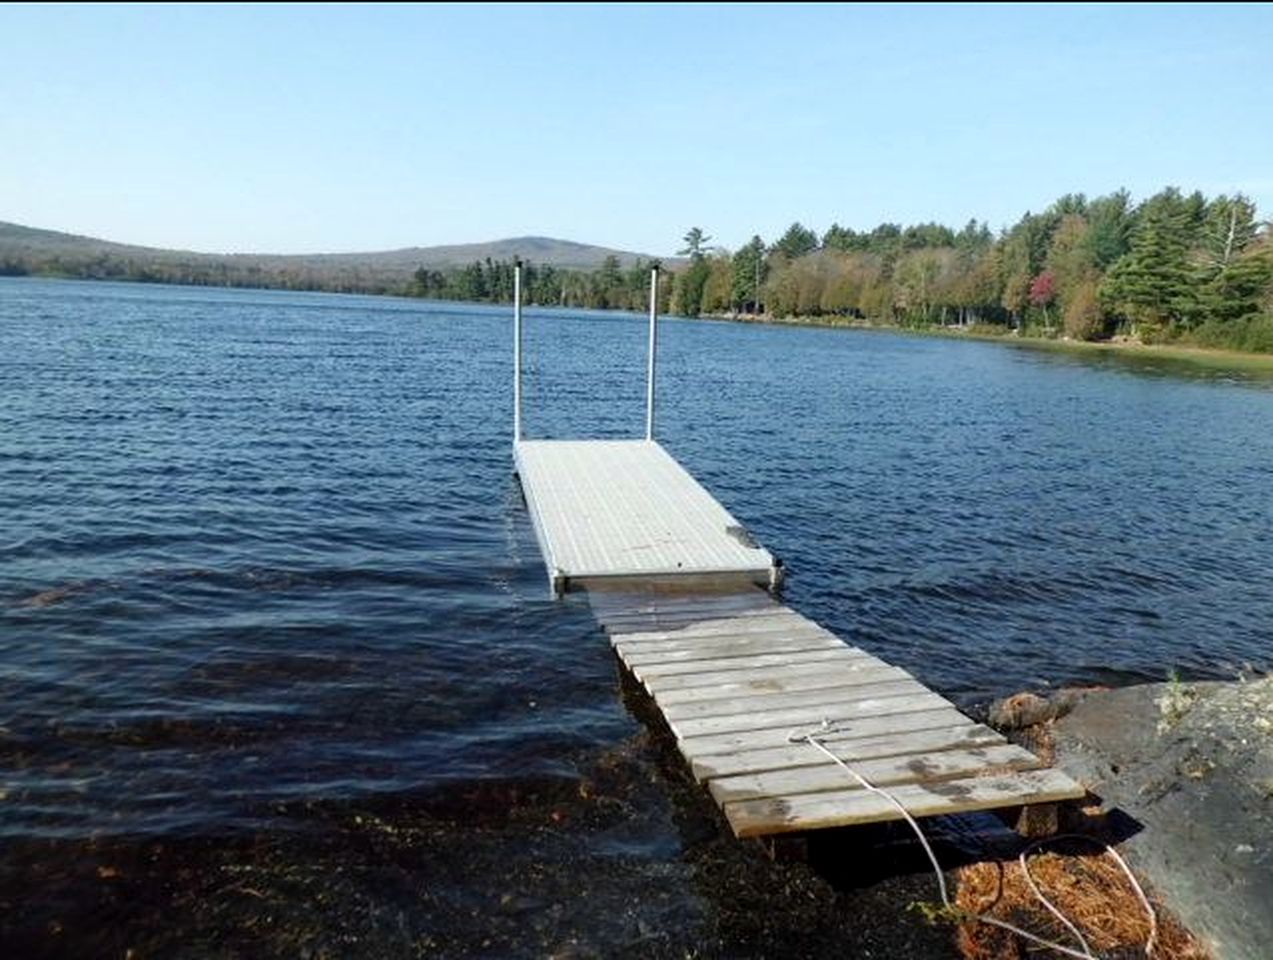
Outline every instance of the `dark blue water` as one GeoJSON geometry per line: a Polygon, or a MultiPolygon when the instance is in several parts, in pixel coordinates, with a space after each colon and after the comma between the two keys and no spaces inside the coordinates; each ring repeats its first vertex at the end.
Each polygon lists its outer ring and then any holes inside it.
{"type": "MultiPolygon", "coordinates": [[[[509,465],[510,326],[507,310],[373,298],[4,279],[0,284],[0,774],[0,834],[19,838],[269,829],[281,802],[397,794],[448,784],[571,773],[583,759],[634,734],[605,641],[580,601],[553,602],[509,465]]],[[[1181,377],[1160,368],[979,344],[857,332],[670,320],[663,327],[659,433],[673,454],[790,566],[790,604],[964,703],[1030,686],[1219,675],[1273,662],[1273,393],[1261,384],[1181,377]]],[[[527,428],[531,435],[609,437],[634,434],[643,425],[644,320],[620,314],[530,311],[527,328],[527,428]]]]}
{"type": "MultiPolygon", "coordinates": [[[[553,602],[509,465],[511,328],[504,310],[370,298],[0,279],[0,952],[17,956],[325,957],[890,955],[947,956],[947,932],[862,922],[929,893],[926,880],[831,894],[822,882],[759,868],[721,826],[674,754],[629,713],[608,647],[582,601],[553,602]]],[[[662,331],[660,433],[667,446],[791,569],[790,603],[966,704],[1029,686],[1230,674],[1272,662],[1273,393],[1263,384],[1187,378],[1168,365],[879,334],[669,320],[662,331]]],[[[532,436],[625,436],[642,427],[645,327],[640,317],[533,310],[528,317],[527,421],[532,436]]]]}
{"type": "MultiPolygon", "coordinates": [[[[388,794],[493,779],[562,775],[640,729],[619,700],[612,656],[581,601],[553,602],[509,465],[511,328],[506,310],[375,298],[6,279],[0,282],[0,772],[0,836],[49,837],[268,829],[279,803],[388,794]]],[[[661,340],[661,437],[672,452],[790,567],[790,604],[964,703],[1037,685],[1162,679],[1170,669],[1211,677],[1273,662],[1273,392],[1258,384],[1185,378],[1141,365],[890,334],[667,320],[661,340]]],[[[632,436],[643,427],[644,319],[605,312],[528,312],[526,422],[531,436],[632,436]]]]}

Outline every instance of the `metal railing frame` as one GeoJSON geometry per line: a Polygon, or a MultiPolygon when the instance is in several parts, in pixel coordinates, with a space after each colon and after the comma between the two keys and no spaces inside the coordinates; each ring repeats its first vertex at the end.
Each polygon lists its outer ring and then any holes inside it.
{"type": "MultiPolygon", "coordinates": [[[[513,436],[514,444],[524,439],[522,375],[523,359],[522,280],[522,263],[520,259],[514,264],[514,389],[513,436]]],[[[651,267],[649,306],[649,321],[647,371],[646,420],[645,439],[650,442],[654,440],[658,311],[658,293],[659,265],[651,267]]]]}

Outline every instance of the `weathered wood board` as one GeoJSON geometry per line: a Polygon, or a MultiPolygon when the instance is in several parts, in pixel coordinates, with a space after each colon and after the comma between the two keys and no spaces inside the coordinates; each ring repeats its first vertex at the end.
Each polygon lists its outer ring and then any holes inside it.
{"type": "Polygon", "coordinates": [[[909,673],[845,642],[812,621],[756,591],[739,596],[609,595],[589,596],[621,662],[652,698],[695,776],[708,789],[738,837],[759,837],[901,818],[895,807],[801,737],[811,735],[871,784],[891,794],[915,817],[1051,803],[1083,797],[1085,790],[1059,770],[1046,769],[1035,755],[961,714],[949,701],[924,686],[909,673]]]}

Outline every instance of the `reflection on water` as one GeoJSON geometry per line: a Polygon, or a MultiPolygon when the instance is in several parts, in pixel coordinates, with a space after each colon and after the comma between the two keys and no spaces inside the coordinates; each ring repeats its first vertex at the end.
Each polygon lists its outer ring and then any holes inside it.
{"type": "Polygon", "coordinates": [[[1273,358],[1258,355],[1238,356],[1220,354],[1212,355],[1206,351],[1183,348],[1180,353],[1173,353],[1173,348],[1126,347],[1040,342],[1020,342],[1004,341],[1007,345],[1051,359],[1055,362],[1079,364],[1103,371],[1122,372],[1136,376],[1160,377],[1267,388],[1273,385],[1273,358]]]}

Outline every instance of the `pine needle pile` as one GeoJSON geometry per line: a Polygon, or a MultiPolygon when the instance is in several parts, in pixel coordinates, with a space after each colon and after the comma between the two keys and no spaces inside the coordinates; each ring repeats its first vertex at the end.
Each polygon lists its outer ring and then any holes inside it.
{"type": "MultiPolygon", "coordinates": [[[[1145,948],[1151,932],[1149,918],[1119,865],[1111,857],[1093,852],[1075,856],[1043,851],[1029,856],[1030,873],[1042,893],[1081,931],[1093,953],[1104,960],[1128,960],[1146,957],[1145,948]]],[[[963,911],[990,915],[1079,950],[1077,940],[1046,909],[1033,894],[1017,860],[1005,862],[981,862],[958,870],[955,903],[963,911]]],[[[958,949],[966,960],[1023,960],[1027,957],[1053,955],[1051,951],[1027,945],[1013,933],[988,925],[971,921],[960,924],[957,936],[958,949]]],[[[1158,915],[1156,939],[1151,956],[1155,960],[1210,960],[1211,954],[1163,908],[1151,891],[1146,891],[1158,915]]]]}

